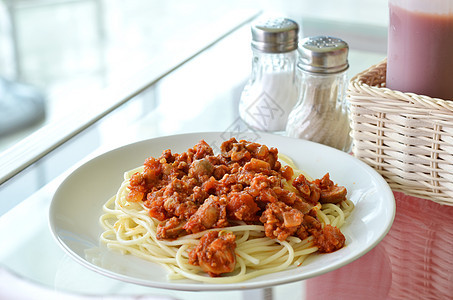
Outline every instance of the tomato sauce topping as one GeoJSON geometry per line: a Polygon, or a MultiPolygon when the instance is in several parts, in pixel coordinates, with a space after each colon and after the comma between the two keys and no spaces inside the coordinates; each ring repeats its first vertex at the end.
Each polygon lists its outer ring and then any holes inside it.
{"type": "MultiPolygon", "coordinates": [[[[223,228],[235,221],[242,221],[248,224],[263,224],[266,236],[283,241],[289,236],[296,236],[303,239],[313,235],[320,252],[333,252],[344,246],[345,238],[338,228],[328,225],[323,228],[316,216],[316,211],[313,207],[318,203],[338,203],[346,199],[346,188],[334,184],[327,173],[323,178],[310,181],[301,174],[293,180],[294,172],[290,166],[282,166],[278,159],[278,152],[276,148],[272,148],[256,143],[232,138],[222,143],[219,154],[215,156],[213,150],[203,139],[185,152],[177,154],[165,149],[159,158],[149,157],[144,164],[144,171],[135,173],[130,180],[127,200],[133,202],[143,201],[149,212],[150,216],[160,221],[157,233],[157,239],[174,239],[187,234],[200,232],[212,228],[223,228]],[[286,182],[291,182],[294,189],[285,188],[286,182]]],[[[236,247],[234,235],[218,235],[217,230],[203,236],[198,246],[190,254],[190,263],[199,266],[213,277],[222,273],[231,272],[235,262],[231,255],[236,247]],[[221,257],[216,253],[216,249],[223,249],[221,257]]]]}

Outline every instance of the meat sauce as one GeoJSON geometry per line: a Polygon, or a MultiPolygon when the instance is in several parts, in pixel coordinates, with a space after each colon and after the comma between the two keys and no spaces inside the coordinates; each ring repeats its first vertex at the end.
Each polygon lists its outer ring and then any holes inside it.
{"type": "MultiPolygon", "coordinates": [[[[144,164],[144,171],[136,173],[130,178],[128,201],[142,201],[149,210],[150,216],[160,221],[157,232],[157,238],[163,240],[171,240],[187,234],[196,233],[213,228],[225,228],[235,221],[242,221],[248,224],[264,224],[266,237],[283,241],[290,236],[296,236],[302,239],[312,235],[320,252],[326,253],[336,251],[344,246],[345,238],[338,228],[328,225],[323,227],[317,218],[314,206],[318,203],[338,203],[346,199],[346,188],[334,184],[327,173],[323,178],[310,181],[302,175],[297,176],[293,181],[294,173],[291,167],[279,164],[277,149],[256,143],[233,138],[222,143],[220,154],[214,155],[212,148],[203,140],[190,149],[180,154],[174,154],[169,150],[165,150],[159,158],[149,157],[144,164]],[[294,191],[284,188],[284,182],[292,182],[294,191]]],[[[193,249],[189,255],[189,263],[199,266],[212,277],[233,271],[235,266],[235,236],[231,234],[221,234],[214,231],[206,234],[202,237],[198,246],[193,249]]]]}

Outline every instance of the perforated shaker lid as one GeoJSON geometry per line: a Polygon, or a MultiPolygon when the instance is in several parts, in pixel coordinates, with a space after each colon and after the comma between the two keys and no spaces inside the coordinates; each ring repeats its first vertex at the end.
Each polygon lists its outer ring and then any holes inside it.
{"type": "Polygon", "coordinates": [[[298,65],[299,68],[310,72],[327,74],[328,73],[336,73],[344,71],[349,68],[348,59],[348,54],[349,48],[346,42],[338,38],[327,36],[316,36],[314,37],[307,37],[302,40],[299,50],[300,55],[298,65]]]}
{"type": "Polygon", "coordinates": [[[287,18],[273,18],[271,19],[267,19],[261,20],[254,24],[251,29],[252,33],[252,47],[260,51],[268,53],[282,53],[291,51],[297,49],[298,45],[298,39],[299,25],[294,21],[287,18]]]}

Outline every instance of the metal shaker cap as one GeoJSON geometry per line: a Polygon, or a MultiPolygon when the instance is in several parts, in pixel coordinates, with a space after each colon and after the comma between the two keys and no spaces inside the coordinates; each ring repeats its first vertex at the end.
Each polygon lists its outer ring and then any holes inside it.
{"type": "Polygon", "coordinates": [[[282,53],[291,51],[297,49],[298,45],[298,38],[299,26],[295,21],[285,18],[274,18],[272,19],[262,20],[253,25],[251,29],[252,33],[252,47],[257,50],[268,53],[282,53]]]}
{"type": "Polygon", "coordinates": [[[298,67],[306,71],[316,73],[322,73],[326,74],[342,72],[349,68],[348,59],[348,54],[349,48],[347,43],[338,38],[327,36],[316,36],[312,37],[304,38],[301,42],[299,50],[300,55],[299,58],[298,67]]]}

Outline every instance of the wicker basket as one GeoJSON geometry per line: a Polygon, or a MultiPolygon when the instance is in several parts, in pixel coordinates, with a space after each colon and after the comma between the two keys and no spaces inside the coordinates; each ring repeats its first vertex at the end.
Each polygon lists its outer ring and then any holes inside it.
{"type": "Polygon", "coordinates": [[[377,170],[387,181],[393,190],[402,192],[408,195],[432,200],[440,204],[453,205],[453,101],[445,100],[396,91],[385,88],[386,72],[386,60],[353,77],[348,88],[348,99],[350,103],[353,144],[353,154],[377,170]]]}

